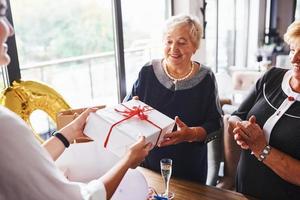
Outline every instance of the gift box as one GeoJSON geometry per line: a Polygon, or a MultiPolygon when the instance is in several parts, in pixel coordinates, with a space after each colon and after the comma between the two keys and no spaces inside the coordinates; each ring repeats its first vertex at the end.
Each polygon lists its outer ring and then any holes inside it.
{"type": "Polygon", "coordinates": [[[162,141],[165,134],[172,131],[175,121],[167,116],[138,100],[130,100],[130,101],[117,105],[113,107],[109,107],[99,110],[95,113],[91,113],[88,118],[84,132],[86,135],[104,147],[108,149],[116,155],[122,157],[130,146],[136,142],[140,136],[145,136],[146,142],[150,142],[154,145],[158,144],[162,141]]]}

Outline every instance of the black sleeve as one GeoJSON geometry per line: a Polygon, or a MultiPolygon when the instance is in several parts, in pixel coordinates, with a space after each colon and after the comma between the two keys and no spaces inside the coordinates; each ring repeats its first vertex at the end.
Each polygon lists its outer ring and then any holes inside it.
{"type": "Polygon", "coordinates": [[[206,122],[202,124],[202,127],[206,130],[207,134],[209,134],[218,130],[221,128],[221,122],[222,124],[221,115],[221,110],[220,103],[218,95],[218,90],[216,80],[214,75],[211,71],[210,77],[211,85],[211,91],[212,91],[209,96],[209,101],[207,102],[208,108],[207,113],[206,122]]]}
{"type": "Polygon", "coordinates": [[[262,77],[257,80],[256,84],[252,87],[250,91],[244,100],[235,112],[234,112],[231,114],[237,116],[243,120],[246,120],[248,113],[252,107],[253,107],[257,100],[259,95],[261,94],[263,90],[263,86],[266,81],[272,77],[275,71],[279,71],[275,68],[272,68],[266,72],[262,77]]]}

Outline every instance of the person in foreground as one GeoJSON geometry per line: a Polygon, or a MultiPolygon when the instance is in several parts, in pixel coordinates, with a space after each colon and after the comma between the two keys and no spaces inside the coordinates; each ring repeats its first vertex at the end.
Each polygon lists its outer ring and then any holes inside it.
{"type": "Polygon", "coordinates": [[[288,28],[284,36],[285,41],[290,45],[290,60],[293,68],[289,70],[277,68],[273,68],[268,71],[257,82],[253,90],[230,119],[232,134],[237,143],[242,149],[241,155],[238,166],[236,181],[236,188],[238,192],[250,195],[259,199],[299,199],[300,195],[300,137],[299,133],[300,127],[300,31],[300,21],[294,21],[288,28]]]}
{"type": "Polygon", "coordinates": [[[205,184],[207,176],[207,146],[204,142],[211,133],[220,129],[220,123],[221,114],[215,78],[213,72],[207,67],[190,59],[199,47],[202,34],[202,28],[197,19],[186,15],[173,16],[167,21],[163,35],[164,49],[164,58],[153,60],[141,68],[137,81],[134,84],[131,92],[124,101],[137,97],[142,101],[154,108],[170,117],[175,119],[177,126],[177,130],[171,133],[166,134],[162,143],[151,151],[144,161],[142,166],[160,172],[160,160],[163,158],[171,158],[173,162],[172,176],[178,177],[200,183],[205,184]]]}
{"type": "MultiPolygon", "coordinates": [[[[148,153],[152,144],[146,144],[145,139],[141,138],[137,143],[132,146],[124,157],[108,172],[102,177],[86,184],[68,181],[55,165],[54,160],[62,154],[65,148],[65,144],[56,137],[52,137],[41,147],[35,138],[31,130],[24,121],[15,114],[2,106],[0,106],[0,180],[0,200],[13,200],[18,199],[39,200],[43,199],[48,200],[69,199],[67,200],[92,199],[109,199],[113,194],[129,167],[135,169],[148,153]]],[[[6,43],[7,38],[13,34],[13,29],[5,17],[6,7],[7,5],[5,0],[0,0],[0,65],[7,65],[10,61],[7,51],[7,47],[6,43]]],[[[83,136],[82,132],[85,125],[86,119],[90,112],[97,111],[93,107],[85,111],[72,122],[58,132],[71,143],[77,137],[83,136]]]]}

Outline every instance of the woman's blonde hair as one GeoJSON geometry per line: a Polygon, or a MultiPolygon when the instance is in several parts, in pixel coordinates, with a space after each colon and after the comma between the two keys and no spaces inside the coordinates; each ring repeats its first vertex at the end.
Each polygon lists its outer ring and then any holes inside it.
{"type": "Polygon", "coordinates": [[[298,20],[299,21],[295,21],[291,24],[289,26],[287,29],[286,33],[284,35],[284,41],[288,44],[289,44],[295,40],[296,40],[300,39],[300,21],[298,20]]]}
{"type": "Polygon", "coordinates": [[[164,33],[163,31],[163,36],[165,36],[169,31],[182,26],[189,25],[190,29],[190,35],[192,43],[195,45],[196,49],[198,49],[200,45],[200,41],[202,36],[202,26],[201,26],[199,21],[196,17],[188,15],[175,15],[177,16],[173,16],[166,21],[165,28],[164,33]]]}

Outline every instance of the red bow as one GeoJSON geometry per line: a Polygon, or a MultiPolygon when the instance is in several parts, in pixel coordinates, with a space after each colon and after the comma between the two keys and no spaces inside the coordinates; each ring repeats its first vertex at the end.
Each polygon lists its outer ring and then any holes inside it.
{"type": "Polygon", "coordinates": [[[122,114],[125,118],[115,123],[111,126],[104,143],[104,147],[106,148],[113,128],[118,124],[129,119],[134,116],[139,116],[137,117],[141,120],[144,120],[148,122],[159,129],[160,129],[160,132],[155,145],[157,145],[159,139],[162,131],[162,128],[161,128],[157,125],[148,119],[148,115],[145,114],[145,112],[153,110],[153,108],[146,106],[140,107],[142,106],[134,106],[131,108],[129,108],[123,104],[120,104],[126,108],[124,111],[121,111],[117,109],[115,109],[115,111],[122,114]]]}
{"type": "Polygon", "coordinates": [[[114,110],[117,112],[122,113],[123,116],[128,117],[132,117],[136,115],[142,120],[147,120],[148,118],[148,116],[143,112],[145,112],[149,111],[154,110],[148,106],[143,106],[142,108],[139,104],[139,106],[134,106],[131,108],[126,107],[124,104],[120,104],[126,108],[126,110],[122,111],[121,111],[117,109],[114,110]]]}

